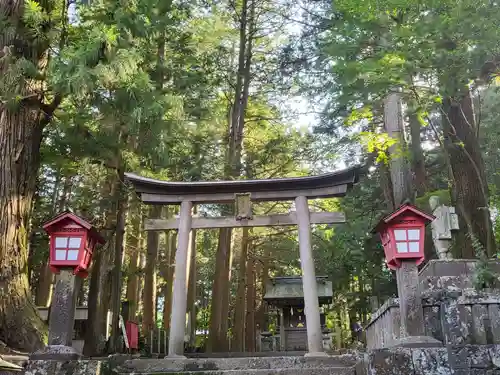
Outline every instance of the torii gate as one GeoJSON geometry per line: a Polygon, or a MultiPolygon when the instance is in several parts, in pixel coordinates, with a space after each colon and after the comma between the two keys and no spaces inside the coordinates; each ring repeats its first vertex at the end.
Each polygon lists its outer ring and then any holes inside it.
{"type": "Polygon", "coordinates": [[[253,227],[298,225],[300,255],[307,327],[308,349],[307,356],[324,356],[320,318],[314,262],[311,247],[311,224],[330,224],[346,222],[343,212],[309,212],[308,199],[336,197],[343,197],[349,188],[357,181],[359,168],[355,167],[335,172],[316,176],[273,179],[189,182],[179,182],[163,181],[126,173],[126,179],[131,182],[142,201],[147,204],[176,205],[180,204],[180,217],[166,220],[160,219],[150,219],[145,224],[145,230],[161,231],[178,229],[178,243],[175,258],[175,275],[174,279],[169,342],[169,356],[176,357],[183,356],[187,303],[187,291],[186,287],[189,237],[191,229],[201,229],[231,227],[253,227]],[[199,217],[193,218],[191,214],[193,204],[212,203],[236,203],[236,215],[232,217],[203,218],[199,217]],[[296,212],[263,216],[253,216],[251,212],[251,201],[291,201],[295,201],[296,212]]]}

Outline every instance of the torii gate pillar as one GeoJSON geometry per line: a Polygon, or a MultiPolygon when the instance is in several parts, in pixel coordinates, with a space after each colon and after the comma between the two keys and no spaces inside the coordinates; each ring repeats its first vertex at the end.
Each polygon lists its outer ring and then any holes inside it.
{"type": "Polygon", "coordinates": [[[299,247],[301,264],[304,299],[308,345],[308,352],[305,356],[327,356],[323,349],[322,338],[322,333],[320,321],[320,313],[314,262],[311,245],[311,230],[310,215],[307,198],[304,196],[300,196],[295,199],[295,203],[298,227],[299,239],[299,247]]]}
{"type": "Polygon", "coordinates": [[[183,357],[184,349],[184,338],[186,326],[187,296],[187,289],[186,287],[189,239],[191,228],[192,218],[191,214],[192,206],[192,201],[183,201],[180,208],[180,212],[178,236],[178,244],[175,257],[175,267],[173,288],[172,307],[170,327],[169,344],[168,352],[170,357],[183,357]]]}

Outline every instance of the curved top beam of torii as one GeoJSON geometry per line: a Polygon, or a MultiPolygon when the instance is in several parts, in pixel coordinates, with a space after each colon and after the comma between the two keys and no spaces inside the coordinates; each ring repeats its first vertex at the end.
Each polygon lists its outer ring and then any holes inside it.
{"type": "Polygon", "coordinates": [[[305,196],[311,199],[315,198],[342,197],[353,184],[358,181],[360,166],[315,176],[253,180],[205,181],[187,182],[180,182],[166,181],[149,178],[130,173],[125,174],[126,179],[130,182],[144,203],[153,204],[178,204],[186,200],[196,203],[221,203],[234,202],[235,194],[250,193],[252,201],[278,201],[293,200],[298,196],[305,196]]]}

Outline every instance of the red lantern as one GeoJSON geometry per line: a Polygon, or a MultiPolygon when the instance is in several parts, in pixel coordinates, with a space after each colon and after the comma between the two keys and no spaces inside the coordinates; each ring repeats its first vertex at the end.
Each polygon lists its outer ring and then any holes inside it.
{"type": "Polygon", "coordinates": [[[424,259],[425,226],[436,218],[435,217],[422,211],[410,204],[404,204],[394,212],[382,219],[375,228],[380,235],[385,254],[388,267],[394,270],[401,266],[401,259],[415,259],[417,265],[421,264],[424,259]]]}
{"type": "Polygon", "coordinates": [[[74,268],[74,273],[82,277],[86,277],[94,249],[97,244],[105,244],[104,240],[92,225],[86,221],[72,213],[67,211],[62,213],[43,225],[44,230],[49,234],[50,244],[49,263],[51,270],[55,273],[59,273],[59,268],[74,268]]]}

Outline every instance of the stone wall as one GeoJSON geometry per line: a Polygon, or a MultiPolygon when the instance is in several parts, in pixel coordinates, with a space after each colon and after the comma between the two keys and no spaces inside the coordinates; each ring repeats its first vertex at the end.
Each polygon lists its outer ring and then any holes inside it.
{"type": "MultiPolygon", "coordinates": [[[[425,334],[434,338],[445,344],[455,345],[478,344],[500,344],[500,290],[489,290],[477,291],[472,288],[473,276],[475,261],[454,260],[452,261],[430,261],[420,273],[425,326],[425,334]]],[[[400,319],[398,299],[390,299],[374,313],[370,322],[365,328],[368,349],[375,349],[391,347],[400,336],[400,319]]]]}
{"type": "MultiPolygon", "coordinates": [[[[425,334],[434,338],[445,344],[500,344],[500,291],[478,292],[474,290],[466,290],[462,292],[449,292],[445,291],[429,293],[423,298],[423,303],[425,327],[425,334]]],[[[367,349],[385,348],[393,346],[395,340],[400,339],[400,321],[398,299],[390,299],[376,313],[366,328],[367,349]]]]}
{"type": "Polygon", "coordinates": [[[465,346],[451,346],[444,348],[403,348],[379,349],[368,352],[356,367],[356,375],[500,375],[500,345],[467,345],[465,346]]]}

